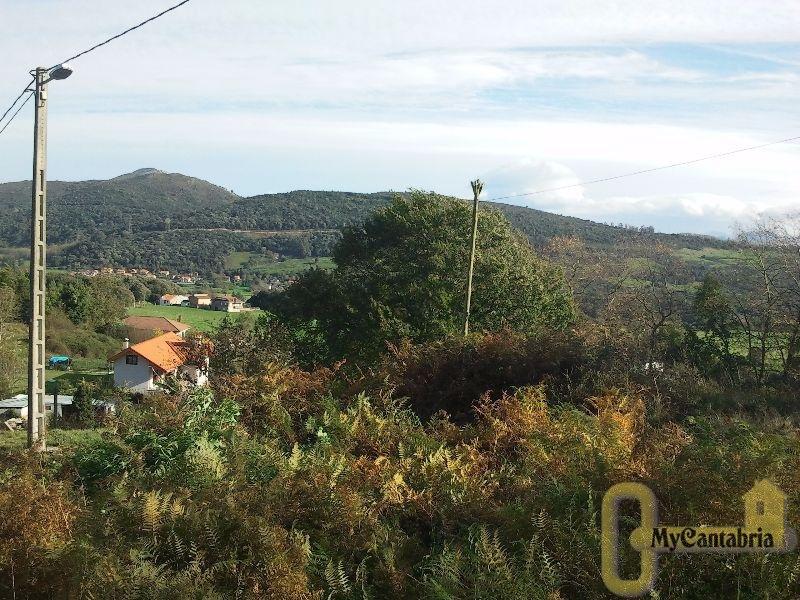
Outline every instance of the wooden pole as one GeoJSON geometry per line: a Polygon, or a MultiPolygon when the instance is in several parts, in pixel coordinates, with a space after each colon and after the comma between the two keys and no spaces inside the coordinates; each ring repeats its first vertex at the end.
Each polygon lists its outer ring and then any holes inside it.
{"type": "Polygon", "coordinates": [[[478,220],[478,207],[479,197],[483,188],[483,183],[478,179],[471,182],[474,197],[471,239],[471,245],[468,275],[466,301],[464,327],[463,333],[466,337],[469,333],[469,323],[471,307],[472,283],[473,279],[477,232],[478,220]]]}

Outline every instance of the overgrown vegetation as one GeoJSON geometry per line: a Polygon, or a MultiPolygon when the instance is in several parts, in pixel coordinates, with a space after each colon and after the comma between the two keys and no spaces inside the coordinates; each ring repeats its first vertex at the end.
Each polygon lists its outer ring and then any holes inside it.
{"type": "MultiPolygon", "coordinates": [[[[743,522],[742,496],[758,479],[769,478],[789,495],[789,523],[797,523],[800,480],[797,345],[800,341],[800,239],[791,223],[770,223],[742,239],[733,266],[705,278],[669,246],[637,242],[625,246],[625,256],[571,237],[554,238],[540,257],[495,213],[482,213],[476,276],[474,333],[460,335],[465,254],[457,242],[469,219],[467,208],[455,201],[421,194],[400,198],[344,236],[336,250],[337,268],[330,274],[312,270],[257,319],[223,319],[211,338],[211,387],[150,395],[137,402],[119,399],[117,416],[82,440],[63,444],[60,453],[36,454],[0,444],[0,511],[16,517],[0,525],[0,596],[24,598],[485,599],[608,599],[600,574],[599,508],[604,491],[619,481],[643,481],[661,500],[660,519],[669,524],[733,524],[743,522]]],[[[795,553],[663,556],[655,598],[800,598],[800,563],[795,553]]],[[[105,392],[83,385],[84,420],[91,420],[86,400],[105,392]]],[[[636,576],[635,557],[627,556],[622,573],[636,576]]]]}

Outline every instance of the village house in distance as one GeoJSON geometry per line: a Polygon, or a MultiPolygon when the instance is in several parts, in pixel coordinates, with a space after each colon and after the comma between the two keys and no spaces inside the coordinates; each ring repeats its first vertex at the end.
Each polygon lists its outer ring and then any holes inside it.
{"type": "MultiPolygon", "coordinates": [[[[185,302],[181,301],[179,304],[193,308],[207,309],[211,310],[227,312],[241,312],[244,308],[244,301],[234,296],[228,295],[222,295],[212,296],[207,293],[197,293],[189,295],[185,302]]],[[[178,298],[170,295],[163,295],[158,302],[161,304],[176,304],[170,298],[178,298]]]]}
{"type": "Polygon", "coordinates": [[[184,295],[176,294],[164,294],[158,299],[158,304],[164,306],[188,306],[189,297],[184,295]]]}
{"type": "Polygon", "coordinates": [[[137,392],[146,393],[159,390],[161,381],[170,376],[175,376],[180,379],[187,380],[195,386],[205,385],[208,380],[208,358],[201,366],[187,363],[188,342],[175,332],[168,332],[132,345],[128,344],[120,351],[109,358],[114,370],[114,386],[137,392]]]}

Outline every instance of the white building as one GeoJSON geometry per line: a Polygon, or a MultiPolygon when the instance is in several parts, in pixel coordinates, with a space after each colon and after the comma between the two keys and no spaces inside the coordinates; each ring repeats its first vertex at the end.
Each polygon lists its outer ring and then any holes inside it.
{"type": "MultiPolygon", "coordinates": [[[[12,398],[0,401],[0,418],[9,415],[23,419],[27,419],[28,411],[28,399],[27,394],[18,394],[12,398]]],[[[57,417],[62,417],[65,411],[69,411],[64,407],[71,407],[73,403],[73,396],[58,394],[58,406],[57,417]]],[[[92,402],[96,410],[101,410],[106,413],[115,411],[115,407],[113,403],[95,399],[92,402]]],[[[54,395],[45,395],[45,410],[47,414],[52,414],[55,402],[54,395]]]]}
{"type": "Polygon", "coordinates": [[[184,302],[188,302],[189,297],[185,295],[163,294],[165,295],[160,296],[158,303],[160,305],[167,305],[180,306],[184,302]]]}
{"type": "Polygon", "coordinates": [[[233,296],[224,295],[226,296],[218,296],[213,298],[210,305],[211,309],[216,311],[233,312],[241,312],[244,304],[242,300],[233,296]]]}
{"type": "Polygon", "coordinates": [[[186,359],[188,343],[173,331],[158,336],[124,348],[108,359],[113,365],[115,386],[137,392],[151,392],[161,389],[159,384],[165,377],[176,376],[198,386],[207,384],[208,360],[202,366],[187,364],[186,359]]]}

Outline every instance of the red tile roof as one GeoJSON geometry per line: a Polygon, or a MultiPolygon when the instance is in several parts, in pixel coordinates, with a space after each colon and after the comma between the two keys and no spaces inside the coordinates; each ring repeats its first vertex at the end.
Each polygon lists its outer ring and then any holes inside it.
{"type": "Polygon", "coordinates": [[[109,361],[113,362],[129,353],[139,355],[160,371],[169,372],[184,364],[186,357],[186,350],[187,342],[174,333],[170,332],[164,334],[133,345],[118,352],[110,357],[109,361]]]}

